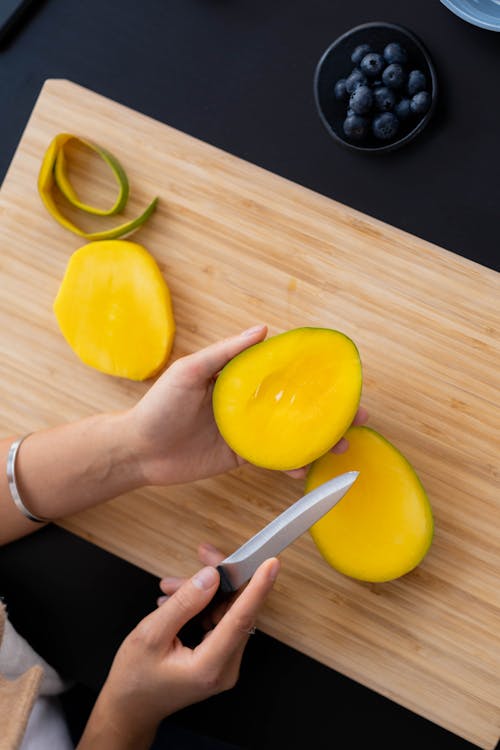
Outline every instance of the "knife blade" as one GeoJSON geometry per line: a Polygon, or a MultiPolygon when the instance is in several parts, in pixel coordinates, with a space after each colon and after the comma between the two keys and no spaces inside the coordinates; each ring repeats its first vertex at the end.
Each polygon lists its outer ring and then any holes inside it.
{"type": "Polygon", "coordinates": [[[219,591],[225,594],[235,591],[248,581],[262,562],[271,557],[275,556],[306,531],[341,500],[357,479],[359,472],[350,471],[326,482],[305,495],[289,507],[217,566],[220,577],[219,591]]]}
{"type": "Polygon", "coordinates": [[[180,639],[184,645],[194,649],[201,641],[206,631],[205,624],[218,605],[228,600],[233,592],[240,588],[245,582],[249,580],[263,561],[276,555],[306,531],[341,500],[359,476],[359,471],[350,471],[326,482],[305,495],[294,503],[217,566],[220,577],[219,586],[212,599],[202,611],[182,628],[179,634],[180,639]]]}

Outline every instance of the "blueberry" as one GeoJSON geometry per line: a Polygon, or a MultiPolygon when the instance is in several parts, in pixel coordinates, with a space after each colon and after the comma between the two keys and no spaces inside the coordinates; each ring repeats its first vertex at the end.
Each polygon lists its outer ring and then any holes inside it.
{"type": "Polygon", "coordinates": [[[429,108],[431,103],[431,98],[429,93],[425,91],[420,91],[413,96],[410,102],[410,106],[412,114],[422,115],[426,113],[429,108]]]}
{"type": "Polygon", "coordinates": [[[382,75],[382,79],[385,85],[391,88],[398,88],[402,87],[405,81],[405,73],[403,68],[400,64],[396,63],[392,63],[385,68],[382,75]]]}
{"type": "Polygon", "coordinates": [[[356,113],[350,108],[348,108],[346,114],[346,118],[348,118],[354,116],[356,113]]]}
{"type": "Polygon", "coordinates": [[[353,140],[361,140],[366,136],[368,123],[364,117],[354,114],[353,116],[347,117],[343,124],[344,133],[349,138],[353,140]]]}
{"type": "Polygon", "coordinates": [[[367,82],[366,76],[356,67],[351,73],[346,80],[346,90],[349,95],[352,94],[356,87],[367,82]]]}
{"type": "Polygon", "coordinates": [[[395,109],[395,113],[400,120],[405,120],[411,115],[410,100],[406,98],[403,98],[396,104],[395,109]]]}
{"type": "Polygon", "coordinates": [[[373,95],[376,109],[383,112],[392,110],[394,107],[396,99],[394,91],[387,87],[383,86],[375,89],[373,95]]]}
{"type": "Polygon", "coordinates": [[[383,69],[384,65],[384,60],[380,54],[371,52],[366,54],[361,61],[360,66],[361,71],[369,78],[373,78],[374,79],[378,77],[383,69]]]}
{"type": "Polygon", "coordinates": [[[351,56],[351,60],[355,65],[359,65],[364,56],[369,53],[371,49],[370,45],[366,44],[361,44],[356,47],[353,52],[351,56]]]}
{"type": "Polygon", "coordinates": [[[393,113],[385,112],[385,113],[378,115],[374,118],[372,126],[375,137],[380,140],[388,141],[394,138],[398,130],[399,125],[399,121],[393,113]]]}
{"type": "Polygon", "coordinates": [[[334,92],[336,99],[341,101],[347,99],[348,95],[346,89],[346,79],[340,79],[335,83],[334,92]]]}
{"type": "Polygon", "coordinates": [[[349,102],[350,108],[357,114],[362,115],[367,113],[370,109],[372,105],[373,99],[372,91],[370,89],[368,85],[360,85],[355,90],[350,97],[349,102]]]}
{"type": "Polygon", "coordinates": [[[406,64],[408,58],[406,50],[397,42],[393,42],[388,44],[385,48],[383,54],[385,59],[388,64],[397,63],[402,65],[406,64]]]}
{"type": "Polygon", "coordinates": [[[410,72],[408,79],[408,92],[411,97],[417,93],[426,89],[426,80],[424,74],[419,70],[414,70],[410,72]]]}
{"type": "Polygon", "coordinates": [[[380,87],[384,85],[382,80],[380,79],[376,79],[378,80],[373,81],[371,85],[372,85],[372,88],[376,88],[380,87]]]}

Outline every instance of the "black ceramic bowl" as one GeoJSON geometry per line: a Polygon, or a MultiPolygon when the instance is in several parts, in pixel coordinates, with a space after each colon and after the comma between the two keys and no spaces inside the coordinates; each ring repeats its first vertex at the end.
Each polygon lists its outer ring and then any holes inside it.
{"type": "Polygon", "coordinates": [[[422,131],[429,121],[435,108],[437,96],[437,77],[431,58],[421,42],[414,34],[398,25],[382,22],[371,22],[353,28],[335,40],[323,54],[316,68],[314,79],[314,92],[317,109],[325,127],[333,138],[347,148],[358,151],[377,153],[391,151],[404,145],[414,138],[422,131]],[[382,54],[385,46],[391,42],[398,42],[407,51],[408,57],[407,70],[421,69],[426,78],[431,99],[430,107],[424,115],[412,117],[405,121],[401,121],[399,130],[394,140],[388,141],[377,140],[371,130],[362,141],[351,140],[344,134],[343,123],[346,117],[347,102],[336,100],[334,93],[334,85],[339,79],[347,78],[355,66],[351,60],[351,54],[358,45],[368,43],[373,51],[382,54]]]}

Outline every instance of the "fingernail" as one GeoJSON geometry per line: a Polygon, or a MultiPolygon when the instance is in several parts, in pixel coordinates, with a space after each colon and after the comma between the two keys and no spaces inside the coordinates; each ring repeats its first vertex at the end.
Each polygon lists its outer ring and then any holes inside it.
{"type": "Polygon", "coordinates": [[[244,331],[240,334],[243,337],[249,337],[260,331],[264,328],[264,325],[260,325],[254,326],[244,331]]]}
{"type": "Polygon", "coordinates": [[[280,564],[278,559],[274,559],[272,566],[271,564],[268,571],[268,576],[271,581],[275,581],[277,577],[280,569],[280,564]]]}
{"type": "Polygon", "coordinates": [[[167,596],[162,596],[157,598],[157,606],[161,606],[164,602],[168,600],[169,597],[167,596]]]}
{"type": "Polygon", "coordinates": [[[208,590],[216,583],[218,579],[218,575],[214,567],[206,567],[201,570],[191,579],[193,584],[198,588],[204,590],[208,590]]]}

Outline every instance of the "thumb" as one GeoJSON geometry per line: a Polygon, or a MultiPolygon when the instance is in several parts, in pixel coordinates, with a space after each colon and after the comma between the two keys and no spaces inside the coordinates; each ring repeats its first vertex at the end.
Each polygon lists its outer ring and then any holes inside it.
{"type": "Polygon", "coordinates": [[[154,642],[160,644],[172,641],[184,625],[197,614],[202,611],[212,598],[216,592],[220,579],[216,568],[209,566],[203,568],[190,579],[185,582],[163,605],[149,615],[150,620],[148,629],[150,642],[154,642]]]}
{"type": "Polygon", "coordinates": [[[267,325],[257,325],[239,334],[214,343],[185,358],[185,362],[189,369],[185,374],[197,382],[208,380],[221,370],[232,358],[247,348],[259,342],[265,338],[267,331],[267,325]]]}

